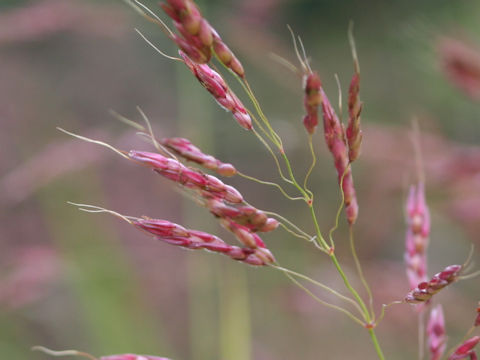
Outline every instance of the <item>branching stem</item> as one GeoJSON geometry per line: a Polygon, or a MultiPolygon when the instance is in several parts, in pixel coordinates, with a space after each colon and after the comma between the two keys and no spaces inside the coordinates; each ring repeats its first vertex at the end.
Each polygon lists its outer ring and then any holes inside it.
{"type": "Polygon", "coordinates": [[[304,291],[308,294],[315,300],[321,304],[335,310],[343,313],[353,320],[355,322],[363,326],[363,324],[362,320],[357,317],[347,310],[343,308],[333,304],[327,302],[321,299],[312,292],[291,275],[290,273],[283,271],[283,272],[287,277],[304,291]]]}

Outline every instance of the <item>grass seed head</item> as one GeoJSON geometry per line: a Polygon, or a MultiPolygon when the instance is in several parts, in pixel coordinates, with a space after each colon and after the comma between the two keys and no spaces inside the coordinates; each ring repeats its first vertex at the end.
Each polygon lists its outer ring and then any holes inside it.
{"type": "Polygon", "coordinates": [[[360,77],[358,73],[355,73],[352,78],[349,89],[348,104],[348,108],[349,116],[348,125],[346,131],[346,135],[348,144],[349,152],[349,161],[352,162],[357,159],[360,153],[360,148],[363,136],[360,127],[360,117],[363,106],[363,104],[360,100],[359,93],[360,89],[359,85],[360,77]]]}
{"type": "Polygon", "coordinates": [[[224,163],[210,155],[205,154],[197,147],[191,143],[188,139],[182,138],[162,138],[162,144],[180,156],[181,156],[187,160],[194,162],[206,168],[214,171],[223,176],[232,176],[236,174],[236,170],[233,165],[224,163]]]}
{"type": "Polygon", "coordinates": [[[309,134],[313,134],[315,131],[318,124],[318,108],[321,103],[321,96],[320,92],[321,88],[321,82],[319,76],[315,71],[304,76],[304,90],[305,94],[304,99],[304,104],[306,112],[303,121],[304,126],[309,134]]]}
{"type": "Polygon", "coordinates": [[[428,207],[426,203],[424,184],[420,183],[412,186],[411,185],[406,205],[407,214],[406,251],[404,256],[407,269],[407,275],[411,289],[415,288],[418,283],[427,281],[427,265],[426,250],[429,242],[430,226],[430,216],[428,207]]]}
{"type": "Polygon", "coordinates": [[[405,298],[406,302],[414,304],[425,302],[429,300],[437,293],[446,287],[450,284],[456,281],[461,274],[464,266],[458,265],[450,265],[440,272],[436,274],[428,281],[424,281],[420,283],[413,289],[409,292],[405,298]]]}
{"type": "Polygon", "coordinates": [[[431,360],[440,360],[445,351],[446,347],[446,337],[445,322],[444,317],[443,310],[441,305],[438,305],[431,310],[431,311],[427,326],[428,346],[431,360]]]}
{"type": "Polygon", "coordinates": [[[477,356],[474,350],[475,346],[480,342],[480,336],[475,336],[467,340],[457,348],[453,354],[447,359],[450,360],[460,360],[470,358],[470,360],[477,360],[477,356]]]}

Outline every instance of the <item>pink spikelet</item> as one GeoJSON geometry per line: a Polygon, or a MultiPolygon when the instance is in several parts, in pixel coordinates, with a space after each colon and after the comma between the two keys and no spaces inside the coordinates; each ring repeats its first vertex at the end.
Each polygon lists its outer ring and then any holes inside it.
{"type": "Polygon", "coordinates": [[[360,117],[363,105],[359,97],[360,85],[360,74],[356,71],[352,78],[349,89],[348,104],[348,110],[349,116],[348,125],[346,131],[346,135],[349,151],[349,161],[352,162],[356,160],[360,153],[360,148],[363,136],[360,127],[360,117]]]}
{"type": "Polygon", "coordinates": [[[203,64],[209,62],[212,55],[212,48],[221,63],[243,79],[246,75],[243,67],[239,60],[221,38],[217,32],[203,17],[200,11],[193,1],[189,0],[168,0],[160,5],[168,16],[172,18],[174,24],[181,36],[175,35],[171,36],[173,41],[177,44],[180,49],[184,52],[195,62],[199,64],[203,64]]]}
{"type": "Polygon", "coordinates": [[[226,110],[231,112],[239,124],[241,126],[247,130],[252,130],[252,120],[245,107],[235,94],[230,90],[221,75],[212,69],[206,64],[197,64],[185,53],[181,51],[179,53],[184,62],[202,85],[204,87],[211,93],[219,105],[226,110]]]}
{"type": "Polygon", "coordinates": [[[216,177],[202,173],[198,171],[187,167],[176,160],[154,153],[139,151],[131,151],[127,154],[131,159],[150,167],[156,172],[166,178],[186,188],[198,191],[200,195],[206,198],[216,198],[225,200],[232,203],[243,203],[243,196],[234,188],[225,184],[216,177]]]}
{"type": "Polygon", "coordinates": [[[469,358],[471,360],[476,360],[478,359],[476,354],[474,350],[473,350],[476,345],[480,342],[480,336],[475,336],[466,341],[456,349],[454,353],[447,359],[450,360],[460,360],[469,358]]]}
{"type": "Polygon", "coordinates": [[[322,88],[320,92],[321,94],[324,130],[324,134],[327,145],[334,158],[334,162],[338,177],[339,185],[341,182],[343,177],[342,189],[344,194],[344,201],[348,223],[351,225],[354,224],[358,215],[358,205],[351,170],[349,167],[349,162],[347,146],[343,126],[340,121],[322,88]]]}
{"type": "Polygon", "coordinates": [[[440,360],[442,356],[445,351],[446,345],[446,337],[445,322],[444,317],[443,310],[441,305],[438,305],[431,310],[430,316],[427,327],[428,346],[430,354],[430,360],[440,360]]]}
{"type": "Polygon", "coordinates": [[[217,199],[210,199],[206,204],[207,207],[213,215],[221,219],[225,219],[230,220],[240,225],[246,226],[250,232],[267,232],[275,230],[278,227],[279,223],[276,219],[270,218],[263,212],[251,206],[244,206],[234,207],[226,204],[222,201],[217,199]]]}
{"type": "Polygon", "coordinates": [[[419,283],[427,281],[427,267],[426,250],[429,242],[430,224],[430,219],[429,210],[425,198],[424,183],[419,183],[418,185],[410,187],[406,208],[407,212],[407,224],[405,260],[407,269],[407,275],[411,289],[415,288],[419,283]]]}
{"type": "Polygon", "coordinates": [[[252,249],[261,248],[266,248],[265,244],[261,238],[257,234],[250,231],[248,227],[238,224],[228,219],[221,219],[220,224],[226,229],[232,232],[239,241],[241,243],[245,246],[252,249]]]}
{"type": "Polygon", "coordinates": [[[246,77],[245,76],[245,72],[243,67],[239,60],[229,48],[223,41],[216,31],[212,27],[213,41],[213,47],[214,51],[218,58],[225,66],[231,70],[236,74],[242,78],[246,77]]]}
{"type": "Polygon", "coordinates": [[[206,168],[214,171],[223,176],[234,176],[237,172],[234,166],[228,163],[224,163],[210,155],[205,154],[187,139],[183,138],[162,138],[162,144],[180,156],[181,156],[187,160],[192,161],[206,168]]]}
{"type": "Polygon", "coordinates": [[[315,133],[316,128],[318,124],[318,108],[322,102],[320,93],[321,87],[321,81],[318,74],[315,72],[310,72],[304,76],[304,90],[305,94],[304,99],[304,105],[306,112],[303,121],[304,126],[309,134],[315,133]]]}
{"type": "Polygon", "coordinates": [[[175,26],[181,35],[172,35],[171,37],[181,50],[187,54],[193,60],[198,63],[207,63],[211,58],[212,53],[211,49],[213,42],[213,36],[211,28],[209,24],[203,17],[200,11],[193,1],[189,0],[168,0],[160,5],[167,15],[172,18],[175,26]]]}
{"type": "Polygon", "coordinates": [[[433,295],[434,295],[443,289],[450,284],[456,281],[460,275],[463,269],[462,265],[450,265],[443,270],[439,273],[435,274],[429,281],[425,281],[420,283],[405,296],[405,301],[412,304],[423,303],[431,299],[433,295]]]}
{"type": "Polygon", "coordinates": [[[125,354],[119,354],[117,355],[112,355],[100,357],[100,360],[170,360],[167,358],[154,356],[146,355],[125,354]]]}
{"type": "Polygon", "coordinates": [[[242,248],[230,245],[226,243],[221,239],[211,234],[195,230],[188,230],[181,226],[165,220],[143,218],[130,221],[134,226],[153,235],[157,239],[170,244],[194,250],[201,249],[223,254],[235,260],[241,261],[253,265],[260,266],[269,264],[275,261],[273,256],[258,236],[259,243],[253,246],[249,246],[242,248]]]}

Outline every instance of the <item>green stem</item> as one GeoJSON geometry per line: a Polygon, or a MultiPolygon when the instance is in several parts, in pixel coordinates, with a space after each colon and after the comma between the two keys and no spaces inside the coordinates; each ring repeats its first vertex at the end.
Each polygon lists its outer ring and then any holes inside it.
{"type": "Polygon", "coordinates": [[[352,286],[349,281],[346,275],[340,265],[334,253],[333,252],[330,256],[330,257],[338,271],[343,280],[345,285],[355,298],[364,312],[364,316],[367,323],[370,323],[371,318],[367,307],[362,299],[358,293],[352,286]]]}
{"type": "Polygon", "coordinates": [[[352,254],[357,270],[357,272],[366,291],[368,296],[370,312],[373,320],[375,320],[375,315],[373,305],[373,296],[369,284],[364,275],[363,270],[356,251],[353,230],[353,226],[350,225],[349,229],[350,245],[351,250],[352,254]]]}
{"type": "MultiPolygon", "coordinates": [[[[318,223],[313,206],[310,206],[312,216],[315,226],[317,233],[318,239],[321,245],[325,247],[325,249],[329,250],[330,257],[336,268],[338,272],[342,278],[346,287],[352,294],[357,301],[363,312],[363,315],[367,325],[371,324],[371,318],[367,307],[362,299],[359,295],[357,291],[353,288],[344,272],[339,263],[332,248],[329,247],[325,240],[321,235],[318,223]]],[[[383,353],[379,344],[373,328],[369,328],[368,330],[374,346],[378,356],[380,360],[385,360],[383,353]]]]}
{"type": "Polygon", "coordinates": [[[375,349],[380,360],[385,360],[385,358],[381,348],[379,344],[378,340],[374,331],[374,329],[369,329],[369,333],[373,343],[375,349]]]}
{"type": "Polygon", "coordinates": [[[284,274],[293,282],[309,295],[315,300],[321,304],[325,306],[333,309],[343,313],[353,320],[355,322],[361,325],[363,325],[362,321],[354,315],[347,310],[341,307],[327,302],[321,299],[297,280],[290,274],[289,273],[284,271],[284,274]]]}
{"type": "Polygon", "coordinates": [[[315,228],[317,236],[317,241],[320,246],[324,248],[327,252],[331,250],[331,248],[330,248],[325,240],[322,235],[320,229],[315,213],[313,206],[310,206],[310,209],[315,228]]]}
{"type": "Polygon", "coordinates": [[[311,198],[305,191],[297,182],[294,176],[292,168],[289,160],[287,156],[282,149],[282,150],[281,154],[286,164],[288,173],[293,184],[299,191],[304,197],[307,202],[311,200],[311,198]]]}
{"type": "Polygon", "coordinates": [[[312,135],[310,134],[308,135],[309,141],[309,146],[312,157],[312,162],[306,174],[304,181],[304,188],[313,200],[313,191],[309,190],[307,186],[308,180],[316,164],[316,157],[315,152],[313,146],[312,135]]]}
{"type": "Polygon", "coordinates": [[[289,195],[288,194],[282,187],[282,186],[277,183],[261,180],[256,178],[252,176],[247,175],[238,171],[237,170],[237,175],[252,181],[265,185],[267,185],[275,187],[288,199],[293,201],[298,200],[304,200],[304,198],[302,197],[293,197],[289,195]]]}
{"type": "Polygon", "coordinates": [[[269,152],[274,160],[275,163],[277,167],[280,177],[286,182],[290,184],[293,184],[293,182],[285,177],[278,159],[271,147],[255,129],[252,130],[255,135],[261,142],[269,152]]]}
{"type": "Polygon", "coordinates": [[[326,285],[311,278],[307,276],[302,274],[280,266],[278,265],[269,265],[272,267],[276,269],[300,278],[309,282],[327,291],[341,299],[345,301],[350,303],[352,305],[358,310],[361,315],[362,311],[356,302],[352,299],[346,296],[339,293],[335,290],[326,285]]]}

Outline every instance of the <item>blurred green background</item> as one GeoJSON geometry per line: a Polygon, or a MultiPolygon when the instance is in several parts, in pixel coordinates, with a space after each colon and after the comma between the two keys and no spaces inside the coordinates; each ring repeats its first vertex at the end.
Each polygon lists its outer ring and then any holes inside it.
{"type": "MultiPolygon", "coordinates": [[[[58,349],[78,349],[98,356],[125,352],[161,355],[177,360],[320,359],[375,359],[368,334],[343,316],[318,305],[280,273],[271,269],[250,267],[210,253],[186,251],[157,242],[110,215],[81,213],[66,201],[97,205],[128,215],[167,219],[190,228],[212,232],[231,242],[236,241],[218,226],[211,216],[146,169],[127,162],[103,148],[73,139],[54,129],[58,126],[95,139],[102,139],[122,149],[152,150],[133,130],[108,115],[109,108],[137,121],[142,121],[135,107],[139,105],[151,120],[156,136],[182,136],[248,175],[279,182],[273,161],[260,143],[217,106],[184,65],[160,56],[133,31],[137,27],[164,52],[175,56],[175,47],[161,32],[120,1],[43,0],[33,1],[0,1],[0,355],[2,359],[49,359],[46,355],[29,351],[33,344],[58,349]]],[[[250,84],[280,136],[300,178],[311,162],[301,121],[304,113],[301,79],[271,58],[273,52],[297,64],[286,23],[301,36],[313,68],[317,69],[333,104],[338,102],[334,74],[338,74],[345,99],[353,68],[346,30],[352,19],[362,73],[364,145],[362,157],[353,167],[361,214],[355,231],[359,254],[375,294],[377,312],[382,304],[402,298],[408,290],[403,261],[405,225],[404,203],[408,185],[416,179],[410,120],[416,116],[422,130],[422,145],[432,223],[429,263],[430,276],[452,263],[463,263],[480,230],[480,103],[451,83],[443,70],[439,45],[447,36],[477,46],[480,42],[480,1],[332,1],[273,0],[199,1],[203,12],[244,64],[250,84]]],[[[279,229],[264,238],[281,264],[343,290],[342,284],[326,257],[311,245],[279,229]]],[[[417,319],[410,306],[399,305],[390,309],[377,331],[388,359],[411,359],[417,355],[417,319]]],[[[437,297],[444,304],[450,347],[457,343],[472,323],[479,295],[478,278],[458,283],[437,297]]],[[[333,224],[340,197],[331,160],[319,129],[314,139],[319,161],[309,184],[315,192],[320,225],[325,233],[333,224]]],[[[255,207],[280,212],[310,233],[314,230],[304,204],[285,201],[277,190],[237,178],[228,179],[255,207]]],[[[355,278],[344,218],[336,235],[337,251],[349,274],[355,278]]],[[[245,103],[249,104],[232,77],[225,77],[245,103]]],[[[155,1],[144,2],[166,20],[155,1]]]]}

